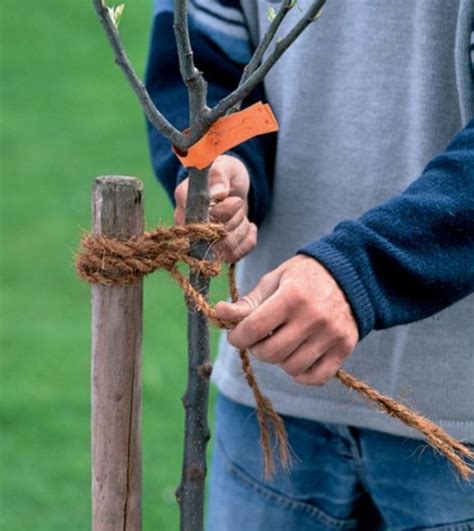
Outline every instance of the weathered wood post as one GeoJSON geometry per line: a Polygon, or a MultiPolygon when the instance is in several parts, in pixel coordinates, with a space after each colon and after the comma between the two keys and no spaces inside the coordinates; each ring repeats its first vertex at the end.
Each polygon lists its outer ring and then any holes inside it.
{"type": "MultiPolygon", "coordinates": [[[[141,363],[143,282],[140,280],[129,286],[116,286],[92,285],[92,337],[91,382],[92,402],[92,531],[139,531],[141,526],[141,363]]],[[[119,176],[115,177],[100,177],[95,180],[92,199],[93,219],[93,233],[121,239],[143,233],[144,222],[142,192],[144,187],[139,179],[119,176]]]]}

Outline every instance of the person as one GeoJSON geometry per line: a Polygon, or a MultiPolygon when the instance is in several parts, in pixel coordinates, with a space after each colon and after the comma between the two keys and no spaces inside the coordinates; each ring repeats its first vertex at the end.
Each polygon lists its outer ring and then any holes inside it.
{"type": "MultiPolygon", "coordinates": [[[[216,307],[220,318],[242,320],[232,332],[222,335],[213,377],[218,389],[215,444],[211,471],[208,528],[213,531],[356,529],[428,529],[464,531],[474,529],[474,482],[460,480],[450,466],[401,423],[380,412],[332,379],[340,365],[383,393],[409,403],[459,439],[474,444],[474,160],[474,89],[470,52],[474,17],[472,0],[327,1],[321,18],[307,29],[268,74],[262,86],[247,98],[245,105],[261,100],[269,101],[281,126],[278,134],[257,137],[217,158],[210,170],[210,194],[218,203],[210,209],[211,219],[225,223],[229,234],[217,249],[226,262],[238,261],[238,287],[244,295],[237,303],[221,302],[216,307]],[[274,480],[264,480],[252,395],[243,378],[235,348],[249,348],[258,383],[284,418],[296,463],[289,474],[279,471],[274,480]]],[[[260,0],[190,0],[189,23],[196,64],[208,81],[209,106],[214,104],[236,87],[244,66],[269,23],[268,4],[260,0]]],[[[148,91],[170,121],[182,130],[188,125],[187,95],[180,79],[172,26],[172,1],[157,0],[146,80],[148,91]]],[[[188,177],[163,138],[149,126],[149,143],[155,172],[175,204],[175,223],[183,223],[188,177]]],[[[308,5],[309,0],[298,0],[276,36],[285,35],[308,5]]]]}

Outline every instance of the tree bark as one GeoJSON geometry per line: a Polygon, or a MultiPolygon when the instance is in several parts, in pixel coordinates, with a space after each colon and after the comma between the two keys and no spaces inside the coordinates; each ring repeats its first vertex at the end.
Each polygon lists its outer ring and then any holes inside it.
{"type": "MultiPolygon", "coordinates": [[[[141,527],[141,354],[142,332],[142,279],[129,286],[107,286],[96,284],[92,285],[92,355],[91,378],[92,404],[92,531],[139,531],[141,527]]],[[[93,234],[125,239],[143,233],[143,218],[142,183],[137,179],[125,177],[102,177],[95,180],[93,195],[93,234]]]]}
{"type": "MultiPolygon", "coordinates": [[[[192,301],[187,301],[188,309],[188,379],[187,388],[182,400],[185,410],[185,426],[183,460],[181,483],[177,490],[176,495],[180,508],[180,531],[202,531],[204,518],[205,480],[207,472],[206,457],[206,450],[210,435],[208,424],[208,410],[209,380],[212,370],[209,352],[209,330],[207,317],[195,310],[192,301]]],[[[208,222],[209,195],[208,190],[208,169],[202,170],[191,168],[189,172],[189,183],[186,218],[186,223],[208,222]]],[[[209,286],[209,280],[196,273],[191,273],[190,280],[194,287],[207,297],[209,286]]],[[[197,258],[211,257],[208,242],[195,242],[190,253],[197,258]]]]}

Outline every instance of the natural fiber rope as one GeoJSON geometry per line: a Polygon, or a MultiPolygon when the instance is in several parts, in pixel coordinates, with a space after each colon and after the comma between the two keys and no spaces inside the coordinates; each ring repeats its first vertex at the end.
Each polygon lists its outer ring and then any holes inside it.
{"type": "MultiPolygon", "coordinates": [[[[196,310],[201,312],[220,328],[232,330],[238,323],[218,319],[215,310],[178,269],[178,262],[185,262],[192,271],[210,277],[218,275],[221,269],[221,263],[215,260],[199,260],[190,255],[191,244],[195,241],[206,241],[212,245],[225,238],[227,233],[222,224],[206,223],[155,229],[140,236],[134,236],[124,241],[101,236],[85,235],[82,240],[81,247],[76,259],[76,269],[80,277],[89,282],[107,285],[128,285],[158,269],[166,269],[181,287],[187,299],[192,302],[196,310]]],[[[335,377],[347,387],[356,391],[374,404],[377,408],[423,434],[430,445],[446,457],[455,467],[464,479],[468,479],[474,472],[469,462],[474,459],[474,452],[425,417],[392,398],[385,396],[340,368],[335,377]]],[[[274,409],[270,401],[259,389],[246,349],[239,352],[245,378],[255,397],[264,461],[265,477],[272,477],[275,471],[273,456],[272,436],[277,446],[282,467],[287,468],[290,462],[287,436],[282,419],[274,409]]],[[[239,297],[235,279],[235,264],[230,264],[228,277],[231,300],[235,302],[239,297]]]]}

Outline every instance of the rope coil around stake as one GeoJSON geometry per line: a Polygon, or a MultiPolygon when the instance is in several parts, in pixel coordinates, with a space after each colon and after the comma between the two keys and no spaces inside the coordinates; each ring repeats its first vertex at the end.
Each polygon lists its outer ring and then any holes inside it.
{"type": "MultiPolygon", "coordinates": [[[[217,276],[221,272],[222,263],[217,260],[200,260],[190,256],[191,244],[196,241],[207,241],[211,246],[227,237],[227,232],[223,225],[214,223],[201,223],[170,227],[159,227],[142,235],[132,237],[125,241],[102,236],[84,235],[76,260],[76,269],[79,276],[90,283],[121,286],[128,285],[159,269],[166,269],[179,285],[196,310],[207,316],[214,324],[223,329],[233,329],[238,323],[218,319],[215,310],[202,294],[195,290],[188,279],[179,271],[177,264],[182,261],[193,271],[207,277],[217,276]]],[[[474,460],[474,452],[430,420],[401,403],[382,394],[340,368],[335,377],[345,386],[356,391],[374,404],[377,408],[423,434],[427,442],[449,460],[464,479],[469,479],[474,472],[469,461],[474,460]]],[[[282,467],[286,470],[290,465],[290,459],[287,436],[283,421],[274,409],[270,400],[261,392],[252,369],[248,352],[240,349],[239,353],[245,378],[254,395],[260,431],[260,441],[263,453],[265,478],[271,478],[275,472],[272,437],[276,444],[282,467]]],[[[228,273],[229,292],[234,303],[239,297],[235,279],[235,264],[231,264],[228,273]]]]}

